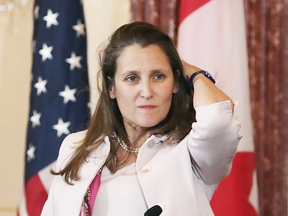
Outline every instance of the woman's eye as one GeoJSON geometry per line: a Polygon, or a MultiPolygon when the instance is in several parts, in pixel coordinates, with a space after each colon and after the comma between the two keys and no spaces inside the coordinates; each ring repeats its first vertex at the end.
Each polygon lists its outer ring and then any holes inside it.
{"type": "Polygon", "coordinates": [[[131,82],[133,82],[137,81],[137,77],[135,76],[130,76],[125,79],[131,82]]]}
{"type": "Polygon", "coordinates": [[[164,75],[162,74],[158,74],[154,77],[157,79],[163,79],[164,77],[164,75]]]}

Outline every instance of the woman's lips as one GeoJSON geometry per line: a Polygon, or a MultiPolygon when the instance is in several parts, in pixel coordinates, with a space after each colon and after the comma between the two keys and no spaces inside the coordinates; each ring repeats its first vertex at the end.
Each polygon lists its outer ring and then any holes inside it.
{"type": "Polygon", "coordinates": [[[153,109],[157,107],[156,105],[140,105],[142,106],[138,106],[138,108],[145,109],[153,109]]]}

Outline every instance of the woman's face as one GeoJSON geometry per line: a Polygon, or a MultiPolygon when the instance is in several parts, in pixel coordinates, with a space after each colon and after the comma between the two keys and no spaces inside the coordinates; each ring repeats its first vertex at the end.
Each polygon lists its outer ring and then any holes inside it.
{"type": "Polygon", "coordinates": [[[113,100],[116,98],[123,120],[126,130],[130,127],[145,128],[154,126],[161,122],[167,115],[170,109],[172,97],[172,93],[177,93],[178,89],[178,85],[174,83],[173,73],[168,58],[158,45],[153,45],[143,48],[137,44],[135,44],[125,48],[118,58],[114,84],[110,89],[110,96],[113,100]]]}

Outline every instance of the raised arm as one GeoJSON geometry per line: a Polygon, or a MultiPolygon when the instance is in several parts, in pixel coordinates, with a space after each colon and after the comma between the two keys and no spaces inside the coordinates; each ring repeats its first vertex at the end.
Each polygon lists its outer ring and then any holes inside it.
{"type": "MultiPolygon", "coordinates": [[[[193,79],[194,93],[193,101],[196,112],[196,121],[192,125],[192,129],[188,137],[188,146],[191,156],[191,160],[194,170],[205,183],[210,185],[219,183],[225,176],[227,176],[231,168],[233,158],[237,150],[237,146],[242,136],[240,130],[241,126],[237,119],[237,110],[232,101],[227,95],[215,86],[212,81],[203,74],[199,74],[193,79]]],[[[189,77],[194,73],[201,70],[200,68],[190,65],[183,61],[185,76],[189,77]]]]}
{"type": "MultiPolygon", "coordinates": [[[[193,96],[194,94],[193,100],[194,108],[196,108],[200,106],[206,106],[215,103],[223,101],[230,100],[232,109],[233,111],[234,107],[232,100],[223,92],[219,89],[203,74],[198,74],[193,80],[194,91],[193,96]]],[[[201,69],[195,66],[189,64],[184,61],[182,61],[184,72],[185,77],[189,76],[189,78],[195,73],[201,70],[201,69]]]]}

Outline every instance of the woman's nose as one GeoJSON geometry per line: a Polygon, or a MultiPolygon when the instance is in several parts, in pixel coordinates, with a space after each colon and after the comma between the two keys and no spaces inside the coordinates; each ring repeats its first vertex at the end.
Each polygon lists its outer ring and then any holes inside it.
{"type": "Polygon", "coordinates": [[[141,86],[140,96],[143,98],[147,99],[151,99],[149,98],[153,97],[153,93],[152,86],[150,82],[143,82],[141,86]]]}

